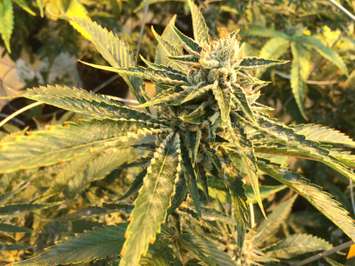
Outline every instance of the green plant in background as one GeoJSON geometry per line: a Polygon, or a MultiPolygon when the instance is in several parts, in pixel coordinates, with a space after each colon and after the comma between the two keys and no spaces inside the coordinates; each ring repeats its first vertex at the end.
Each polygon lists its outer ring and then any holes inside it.
{"type": "MultiPolygon", "coordinates": [[[[18,178],[25,180],[43,178],[50,182],[48,189],[38,189],[31,204],[7,204],[9,195],[2,197],[0,211],[4,227],[16,213],[33,210],[46,212],[47,208],[60,208],[63,203],[55,200],[64,192],[65,204],[70,205],[77,194],[103,178],[116,179],[109,174],[121,167],[136,165],[142,167],[124,198],[138,193],[133,205],[128,205],[125,212],[129,214],[129,223],[122,222],[117,226],[101,227],[71,238],[40,253],[35,252],[34,257],[17,264],[22,265],[44,265],[84,263],[109,256],[120,265],[173,265],[196,265],[200,262],[209,265],[242,265],[259,263],[259,247],[265,247],[265,255],[273,260],[286,259],[301,254],[303,250],[283,251],[297,240],[315,244],[306,251],[322,250],[330,247],[326,241],[306,236],[291,236],[271,247],[261,245],[267,240],[260,236],[266,230],[275,233],[278,223],[271,223],[277,214],[271,214],[270,221],[263,222],[255,229],[250,228],[254,218],[252,204],[257,203],[264,214],[263,198],[282,188],[270,189],[259,182],[269,176],[302,196],[354,241],[355,226],[349,214],[328,194],[299,175],[288,170],[288,156],[321,162],[353,181],[354,156],[349,153],[355,144],[349,137],[335,130],[316,125],[287,126],[271,117],[270,108],[258,102],[262,87],[268,84],[253,76],[255,70],[285,63],[284,61],[244,56],[235,32],[222,39],[213,39],[199,10],[192,1],[188,1],[192,16],[194,38],[189,37],[175,27],[175,17],[171,20],[161,35],[152,30],[158,44],[154,63],[142,58],[146,66],[136,66],[130,47],[115,35],[87,18],[70,18],[71,24],[92,43],[111,66],[86,64],[120,74],[138,101],[138,105],[124,106],[119,98],[91,93],[81,89],[48,85],[27,90],[22,96],[42,104],[48,104],[77,114],[74,121],[31,132],[21,132],[3,137],[0,143],[0,170],[3,182],[12,183],[18,178]],[[149,99],[143,88],[143,80],[150,80],[156,85],[157,95],[149,99]],[[224,226],[225,232],[215,229],[224,226]],[[262,239],[256,243],[258,234],[262,239]],[[233,226],[222,225],[227,222],[233,226]]],[[[274,212],[282,212],[286,217],[293,203],[293,199],[280,204],[274,212]]],[[[113,185],[101,200],[111,203],[110,197],[117,199],[113,185]]],[[[120,208],[114,200],[112,204],[115,210],[120,208]]],[[[91,210],[81,215],[93,215],[91,210]]],[[[95,197],[88,192],[87,197],[95,197]]]]}
{"type": "Polygon", "coordinates": [[[8,52],[11,52],[10,41],[13,33],[15,16],[14,18],[14,4],[15,4],[28,13],[33,16],[37,14],[33,11],[35,6],[38,8],[42,17],[44,16],[44,12],[46,11],[48,16],[52,17],[54,19],[61,17],[69,17],[75,14],[75,17],[86,17],[86,11],[83,5],[81,5],[79,1],[75,0],[51,0],[41,1],[43,0],[29,2],[21,0],[4,0],[0,2],[0,34],[5,44],[5,46],[8,52]]]}
{"type": "MultiPolygon", "coordinates": [[[[246,34],[261,37],[271,38],[262,48],[259,53],[259,57],[270,59],[278,59],[281,57],[291,49],[292,57],[290,76],[290,81],[292,92],[298,107],[303,117],[307,117],[304,110],[304,103],[307,91],[306,81],[313,70],[314,57],[311,51],[316,51],[323,57],[338,67],[343,74],[348,75],[348,71],[346,66],[342,59],[335,51],[328,47],[315,37],[304,34],[303,28],[299,28],[289,29],[290,33],[287,33],[271,29],[255,26],[254,26],[247,30],[246,34]]],[[[263,72],[259,71],[260,76],[263,72]]]]}

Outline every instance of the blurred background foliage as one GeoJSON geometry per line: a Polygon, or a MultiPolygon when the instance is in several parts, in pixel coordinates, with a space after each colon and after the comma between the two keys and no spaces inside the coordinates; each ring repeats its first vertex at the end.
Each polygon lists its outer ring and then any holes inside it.
{"type": "MultiPolygon", "coordinates": [[[[220,37],[231,31],[239,31],[245,53],[257,56],[261,54],[290,61],[289,63],[257,74],[271,83],[264,89],[263,103],[274,108],[275,115],[286,123],[301,122],[319,123],[340,130],[355,139],[355,42],[354,14],[355,2],[350,0],[338,1],[318,0],[314,1],[302,0],[207,0],[198,1],[213,35],[220,37]],[[317,47],[300,48],[296,56],[292,43],[299,36],[315,38],[317,47]],[[298,77],[292,68],[298,61],[300,68],[298,77]],[[351,14],[346,14],[334,2],[338,3],[351,14]]],[[[122,39],[130,44],[139,61],[138,53],[149,59],[154,58],[155,44],[151,26],[160,33],[174,14],[178,15],[177,27],[187,33],[191,30],[191,20],[185,1],[143,0],[39,0],[35,1],[13,0],[0,0],[0,96],[10,96],[16,94],[26,87],[57,83],[76,86],[106,94],[131,98],[122,79],[116,75],[82,65],[78,59],[104,65],[104,61],[95,51],[92,45],[78,34],[76,25],[71,25],[64,19],[71,16],[88,16],[117,34],[122,39]]],[[[98,177],[96,181],[77,185],[59,184],[60,195],[48,204],[51,193],[44,193],[56,172],[52,167],[35,174],[32,179],[22,179],[20,175],[10,178],[0,177],[0,265],[13,262],[30,255],[34,247],[40,250],[67,236],[82,232],[102,224],[113,225],[126,221],[131,205],[130,199],[122,198],[134,176],[140,169],[140,165],[129,165],[136,155],[127,150],[119,160],[129,168],[109,169],[111,173],[103,179],[98,177]],[[11,228],[6,226],[10,224],[17,224],[11,228]]],[[[275,232],[286,237],[293,233],[310,233],[329,240],[334,246],[346,241],[342,233],[301,199],[297,199],[292,210],[275,232]]],[[[293,164],[296,171],[303,173],[328,191],[354,215],[354,204],[351,200],[352,184],[326,167],[314,162],[294,160],[293,164]]],[[[8,133],[23,134],[25,128],[39,128],[73,119],[73,115],[51,107],[39,106],[17,117],[1,129],[0,137],[6,138],[8,133]]],[[[0,114],[3,118],[29,103],[24,99],[0,99],[0,114]]],[[[351,259],[346,259],[346,250],[319,261],[320,265],[353,265],[351,259]]],[[[288,192],[283,191],[267,196],[269,210],[273,209],[288,192]]],[[[108,260],[83,265],[110,265],[108,260]]],[[[152,85],[145,83],[146,89],[153,95],[152,85]]],[[[225,226],[221,225],[220,231],[226,230],[225,226]]],[[[307,41],[300,39],[303,46],[307,41]]]]}

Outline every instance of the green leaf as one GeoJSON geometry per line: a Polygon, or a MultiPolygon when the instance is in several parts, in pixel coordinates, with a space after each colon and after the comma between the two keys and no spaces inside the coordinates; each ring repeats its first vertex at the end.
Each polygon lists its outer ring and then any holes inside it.
{"type": "Polygon", "coordinates": [[[238,66],[238,67],[248,69],[255,69],[260,68],[267,67],[284,64],[288,62],[289,61],[274,60],[262,58],[254,57],[246,57],[242,59],[242,60],[238,66]]]}
{"type": "Polygon", "coordinates": [[[306,85],[302,77],[302,66],[299,53],[298,47],[293,43],[292,42],[291,47],[293,58],[291,68],[291,86],[293,95],[295,99],[297,105],[303,117],[306,118],[306,115],[304,109],[304,105],[306,90],[306,85]]]}
{"type": "Polygon", "coordinates": [[[64,8],[63,13],[64,18],[68,19],[72,27],[73,27],[80,33],[84,36],[87,34],[85,27],[84,27],[77,22],[78,19],[81,19],[90,20],[88,13],[83,4],[78,0],[69,0],[69,4],[67,0],[65,4],[67,4],[64,8]]]}
{"type": "Polygon", "coordinates": [[[0,142],[0,173],[6,173],[13,172],[18,170],[36,168],[42,166],[48,166],[59,162],[63,162],[87,153],[104,150],[113,147],[127,147],[142,137],[163,132],[157,125],[147,122],[136,120],[119,119],[115,121],[109,120],[101,120],[81,121],[77,123],[72,122],[61,126],[52,126],[45,130],[34,131],[26,136],[18,136],[13,139],[7,139],[0,142]]]}
{"type": "Polygon", "coordinates": [[[28,233],[32,230],[26,227],[23,227],[10,224],[2,223],[0,223],[0,231],[7,232],[16,233],[20,232],[24,232],[28,233]]]}
{"type": "Polygon", "coordinates": [[[192,18],[193,28],[194,38],[200,46],[201,45],[202,45],[209,42],[209,38],[208,29],[204,18],[198,7],[195,4],[193,0],[188,0],[189,5],[192,18]]]}
{"type": "Polygon", "coordinates": [[[326,241],[320,238],[311,235],[305,234],[295,234],[288,237],[278,242],[265,252],[266,256],[275,258],[280,259],[289,259],[293,257],[301,255],[312,252],[326,250],[331,249],[332,245],[326,241]]]}
{"type": "Polygon", "coordinates": [[[25,250],[31,248],[33,247],[25,243],[8,244],[5,244],[0,242],[0,250],[3,251],[12,251],[25,250]]]}
{"type": "Polygon", "coordinates": [[[186,89],[187,94],[183,99],[181,102],[181,103],[185,103],[189,101],[193,100],[204,95],[210,91],[212,90],[215,85],[213,84],[211,85],[209,85],[203,86],[199,88],[191,87],[186,89]]]}
{"type": "Polygon", "coordinates": [[[179,99],[183,98],[186,93],[185,91],[177,91],[175,87],[171,87],[164,90],[163,90],[154,97],[148,101],[143,104],[142,104],[137,107],[147,107],[156,105],[167,104],[171,103],[172,104],[175,102],[179,102],[179,99]]]}
{"type": "Polygon", "coordinates": [[[258,123],[260,127],[257,129],[261,130],[269,136],[262,141],[267,141],[267,139],[277,141],[278,145],[274,146],[269,144],[260,146],[255,145],[255,149],[260,152],[271,154],[278,154],[284,156],[289,155],[310,160],[318,161],[330,167],[344,176],[355,181],[355,176],[352,170],[347,167],[347,165],[351,165],[351,154],[349,158],[343,154],[335,153],[335,151],[330,151],[316,142],[311,141],[306,139],[305,136],[297,134],[293,129],[282,124],[273,121],[265,117],[259,117],[258,123]],[[345,163],[341,162],[345,161],[345,163]]]}
{"type": "Polygon", "coordinates": [[[106,96],[101,94],[97,94],[73,87],[71,88],[66,86],[52,85],[45,86],[41,86],[36,88],[28,89],[22,96],[30,99],[48,104],[63,109],[77,113],[88,115],[97,118],[105,118],[115,120],[122,118],[133,119],[140,119],[148,121],[153,119],[147,114],[128,107],[122,104],[110,96],[106,96]]]}
{"type": "Polygon", "coordinates": [[[200,53],[202,49],[198,43],[197,43],[191,38],[184,34],[179,30],[175,27],[173,29],[176,34],[180,40],[183,44],[185,49],[189,52],[197,55],[200,53]]]}
{"type": "Polygon", "coordinates": [[[289,215],[291,211],[293,205],[295,201],[296,197],[293,197],[288,200],[284,201],[277,205],[277,206],[268,217],[267,219],[263,220],[261,224],[257,227],[256,232],[255,238],[253,239],[254,245],[259,246],[261,245],[270,238],[274,236],[274,235],[279,229],[282,223],[284,223],[289,215]]]}
{"type": "Polygon", "coordinates": [[[96,49],[109,64],[114,67],[129,67],[134,65],[134,61],[129,47],[125,42],[119,39],[117,35],[106,29],[101,26],[95,22],[89,19],[73,18],[73,22],[74,21],[84,29],[87,36],[83,36],[91,42],[92,42],[96,49]]]}
{"type": "Polygon", "coordinates": [[[135,206],[130,217],[130,222],[125,234],[126,240],[121,252],[121,257],[120,266],[125,266],[138,265],[142,256],[146,255],[149,245],[155,242],[156,236],[160,231],[161,225],[165,220],[167,215],[167,211],[171,204],[171,201],[175,193],[175,185],[179,178],[181,161],[179,136],[172,133],[164,140],[154,154],[149,166],[141,188],[135,201],[135,206]]]}
{"type": "Polygon", "coordinates": [[[36,14],[31,8],[29,4],[26,0],[14,0],[15,3],[21,8],[28,13],[33,16],[37,15],[36,14]]]}
{"type": "Polygon", "coordinates": [[[287,40],[290,39],[290,36],[282,32],[276,30],[254,25],[256,26],[250,26],[247,31],[243,32],[244,35],[248,35],[262,37],[278,38],[282,38],[287,40]]]}
{"type": "Polygon", "coordinates": [[[107,226],[83,233],[60,242],[54,246],[50,247],[38,255],[34,257],[15,264],[15,265],[28,266],[47,266],[67,264],[87,263],[97,259],[102,259],[118,253],[122,246],[124,239],[124,232],[126,228],[126,224],[121,224],[117,226],[107,226]]]}
{"type": "Polygon", "coordinates": [[[260,169],[280,182],[286,185],[295,191],[309,202],[325,216],[336,225],[350,238],[354,241],[355,239],[355,226],[353,220],[345,209],[343,209],[341,205],[327,193],[323,191],[318,187],[312,184],[308,183],[305,179],[301,178],[297,175],[284,170],[279,170],[272,166],[268,165],[264,162],[259,162],[260,169]]]}
{"type": "Polygon", "coordinates": [[[231,266],[236,265],[229,256],[228,254],[222,251],[217,248],[217,243],[216,243],[199,233],[195,231],[185,231],[180,237],[179,241],[181,242],[181,246],[193,253],[195,256],[207,265],[216,266],[231,266]]]}
{"type": "Polygon", "coordinates": [[[262,48],[259,53],[259,57],[262,58],[271,59],[275,60],[280,58],[282,55],[286,53],[290,45],[290,43],[287,39],[279,37],[275,37],[267,41],[262,48]]]}
{"type": "Polygon", "coordinates": [[[4,206],[0,206],[0,217],[16,216],[26,214],[33,211],[48,208],[53,206],[58,205],[58,203],[40,204],[22,203],[19,203],[15,204],[9,204],[4,206]]]}
{"type": "Polygon", "coordinates": [[[11,53],[10,40],[12,35],[14,24],[13,7],[12,0],[4,0],[0,1],[0,34],[5,44],[5,46],[8,52],[11,53]]]}
{"type": "Polygon", "coordinates": [[[226,91],[224,91],[219,87],[218,82],[219,81],[215,81],[213,85],[212,90],[213,94],[218,106],[220,113],[221,120],[222,124],[222,126],[226,127],[230,127],[231,121],[230,121],[231,101],[231,97],[230,92],[226,91]]]}
{"type": "Polygon", "coordinates": [[[128,162],[134,158],[134,152],[132,148],[119,148],[121,149],[111,148],[112,149],[107,149],[98,154],[92,153],[85,154],[82,156],[75,158],[77,160],[69,161],[60,169],[58,174],[53,179],[53,184],[47,192],[49,194],[55,191],[61,191],[63,190],[67,198],[72,198],[76,196],[91,184],[89,183],[102,179],[123,164],[128,162]]]}
{"type": "MultiPolygon", "coordinates": [[[[261,49],[259,53],[259,58],[271,59],[275,60],[280,58],[281,56],[285,54],[290,46],[290,41],[287,39],[280,37],[274,37],[267,41],[261,49]]],[[[265,69],[258,69],[257,74],[258,78],[259,77],[264,73],[265,69]]]]}
{"type": "Polygon", "coordinates": [[[344,62],[340,56],[335,51],[328,47],[324,45],[321,41],[316,38],[311,36],[307,36],[303,35],[304,36],[297,36],[295,40],[300,43],[304,45],[306,45],[314,49],[322,56],[338,67],[341,71],[344,74],[348,75],[348,70],[344,62]]]}
{"type": "MultiPolygon", "coordinates": [[[[71,21],[75,22],[83,29],[84,33],[81,32],[84,37],[93,43],[93,44],[97,50],[102,56],[112,67],[119,68],[125,68],[134,66],[135,62],[131,51],[128,45],[123,41],[118,38],[118,36],[104,28],[95,22],[88,18],[84,19],[80,18],[72,18],[71,21]]],[[[138,101],[143,102],[145,101],[142,92],[141,87],[142,83],[140,79],[136,77],[129,77],[123,73],[119,73],[125,81],[129,86],[129,88],[138,101]]]]}
{"type": "Polygon", "coordinates": [[[339,131],[322,125],[312,124],[306,124],[304,125],[299,125],[295,127],[295,129],[296,133],[304,136],[309,140],[322,143],[339,144],[347,146],[353,148],[355,148],[355,141],[345,134],[339,131]]]}

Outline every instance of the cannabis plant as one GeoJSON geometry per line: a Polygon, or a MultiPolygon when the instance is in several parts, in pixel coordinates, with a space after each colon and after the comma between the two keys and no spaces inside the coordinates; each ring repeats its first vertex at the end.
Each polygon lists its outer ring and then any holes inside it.
{"type": "MultiPolygon", "coordinates": [[[[340,132],[318,125],[302,125],[288,126],[272,118],[270,108],[257,102],[262,89],[267,83],[254,76],[256,69],[286,63],[281,61],[244,56],[235,31],[222,39],[215,39],[211,36],[201,13],[193,1],[188,1],[192,16],[193,38],[186,35],[175,26],[175,16],[169,23],[161,35],[152,30],[158,43],[155,61],[151,62],[142,57],[145,66],[136,66],[130,48],[115,35],[87,18],[71,18],[79,30],[92,43],[111,66],[104,66],[85,63],[94,67],[118,73],[126,82],[137,100],[137,104],[129,106],[123,104],[119,98],[91,93],[81,89],[57,85],[42,86],[26,90],[22,97],[36,101],[35,105],[48,104],[78,114],[73,121],[39,130],[14,134],[4,137],[0,143],[0,171],[6,179],[41,171],[48,178],[53,176],[52,186],[33,201],[37,207],[60,191],[59,182],[69,185],[68,195],[81,191],[92,182],[102,179],[122,164],[120,153],[134,154],[133,164],[142,165],[144,170],[137,175],[126,195],[133,196],[138,190],[133,209],[129,209],[129,222],[113,227],[103,227],[65,241],[18,265],[48,265],[86,262],[116,254],[119,249],[121,254],[113,259],[121,265],[149,265],[149,261],[166,261],[165,255],[182,264],[203,262],[208,265],[236,265],[240,259],[240,250],[248,242],[246,234],[254,217],[248,206],[256,202],[261,212],[266,216],[262,200],[265,195],[261,181],[264,176],[269,176],[301,195],[342,230],[350,239],[355,240],[355,228],[351,217],[331,196],[299,175],[289,171],[286,159],[290,156],[321,162],[351,180],[355,179],[353,172],[354,156],[350,154],[350,149],[355,147],[355,142],[340,132]],[[233,256],[221,250],[204,236],[208,229],[197,225],[207,218],[228,220],[236,226],[229,233],[238,248],[232,249],[233,256]],[[144,89],[144,79],[154,82],[157,93],[153,98],[149,98],[144,89]],[[228,208],[226,215],[217,215],[219,204],[228,208]],[[186,260],[184,253],[194,254],[186,260]]],[[[3,207],[3,211],[16,208],[12,205],[3,207]]]]}
{"type": "MultiPolygon", "coordinates": [[[[314,57],[312,50],[316,51],[323,57],[338,67],[342,74],[348,75],[348,70],[342,58],[334,50],[327,46],[321,41],[313,36],[304,34],[304,29],[301,27],[296,27],[288,29],[288,32],[283,32],[258,26],[254,26],[247,30],[246,34],[254,36],[265,37],[270,38],[265,44],[260,51],[259,56],[268,59],[279,59],[291,49],[292,59],[290,74],[290,82],[292,93],[301,114],[305,119],[307,117],[304,110],[304,104],[307,93],[307,86],[306,82],[314,69],[313,63],[314,57]]],[[[264,72],[259,70],[258,74],[259,76],[264,72]]]]}

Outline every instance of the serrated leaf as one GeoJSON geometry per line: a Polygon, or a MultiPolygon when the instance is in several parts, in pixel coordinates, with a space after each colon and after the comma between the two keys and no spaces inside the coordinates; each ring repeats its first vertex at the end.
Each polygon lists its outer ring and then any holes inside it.
{"type": "Polygon", "coordinates": [[[301,255],[312,252],[326,250],[331,249],[332,245],[326,241],[320,238],[311,235],[305,234],[295,234],[288,237],[278,242],[265,252],[265,255],[271,257],[279,259],[289,259],[293,257],[301,255]]]}
{"type": "Polygon", "coordinates": [[[111,149],[107,149],[97,154],[91,154],[89,153],[79,157],[79,155],[75,160],[67,162],[59,171],[59,172],[53,179],[53,184],[47,192],[49,194],[55,191],[63,191],[68,199],[76,196],[91,184],[89,183],[102,179],[123,164],[128,162],[132,159],[134,152],[131,148],[123,148],[117,149],[113,148],[111,149]]]}
{"type": "MultiPolygon", "coordinates": [[[[118,67],[123,68],[131,67],[135,65],[135,62],[131,51],[128,45],[123,41],[118,38],[118,36],[104,28],[95,22],[88,18],[84,19],[80,18],[73,18],[70,20],[76,23],[84,30],[84,34],[81,32],[84,37],[93,43],[93,44],[97,50],[108,63],[113,67],[118,68],[118,67]]],[[[136,77],[132,77],[116,72],[121,75],[128,85],[131,91],[138,101],[143,102],[145,101],[141,88],[142,83],[140,79],[136,77]]]]}
{"type": "Polygon", "coordinates": [[[213,94],[218,106],[220,113],[221,121],[223,126],[225,127],[229,127],[231,123],[230,119],[231,103],[231,97],[230,92],[226,91],[223,91],[219,86],[217,80],[213,85],[212,90],[213,94]]]}
{"type": "Polygon", "coordinates": [[[184,48],[189,52],[198,55],[201,51],[202,49],[199,44],[195,42],[196,41],[181,32],[180,30],[175,27],[173,29],[176,34],[180,40],[183,44],[184,48]]]}
{"type": "Polygon", "coordinates": [[[121,257],[120,266],[125,266],[138,265],[142,256],[146,255],[149,245],[155,242],[156,236],[160,231],[161,225],[165,220],[168,208],[170,207],[172,199],[175,193],[175,186],[180,173],[180,143],[179,136],[172,133],[164,140],[154,154],[149,166],[141,188],[135,201],[133,210],[130,217],[130,222],[126,231],[125,236],[126,240],[121,252],[121,257]]]}
{"type": "Polygon", "coordinates": [[[134,65],[134,63],[130,49],[128,45],[124,41],[120,40],[118,36],[113,33],[95,22],[89,19],[73,18],[73,22],[74,21],[84,29],[85,29],[87,36],[83,36],[92,42],[96,49],[109,64],[114,67],[129,67],[134,65]]]}
{"type": "Polygon", "coordinates": [[[13,7],[12,0],[2,0],[0,3],[0,34],[5,44],[5,46],[8,52],[11,53],[10,40],[12,35],[14,24],[13,7]]]}
{"type": "Polygon", "coordinates": [[[259,117],[258,123],[261,127],[260,129],[270,137],[279,143],[277,146],[269,145],[261,147],[255,147],[260,152],[262,149],[264,153],[296,156],[297,157],[318,161],[330,167],[344,176],[355,181],[355,176],[352,170],[347,165],[352,165],[351,159],[351,155],[346,156],[340,153],[331,152],[316,142],[308,140],[306,140],[305,136],[297,134],[293,129],[282,124],[273,121],[264,117],[259,117]]]}
{"type": "Polygon", "coordinates": [[[254,112],[253,111],[249,102],[246,94],[243,88],[237,84],[234,84],[233,86],[233,90],[234,94],[232,95],[232,99],[236,105],[236,107],[241,109],[246,118],[253,122],[255,122],[254,112]]]}
{"type": "Polygon", "coordinates": [[[195,4],[193,0],[188,0],[189,5],[192,18],[193,28],[194,38],[200,46],[201,45],[208,43],[209,39],[208,28],[206,24],[205,20],[202,14],[199,9],[195,4]]]}
{"type": "MultiPolygon", "coordinates": [[[[275,60],[280,58],[281,56],[285,54],[290,46],[290,41],[287,39],[280,37],[274,37],[267,41],[261,49],[259,53],[259,57],[267,59],[271,59],[275,60]]],[[[257,74],[258,78],[259,77],[264,73],[265,69],[258,69],[257,74]]]]}
{"type": "Polygon", "coordinates": [[[176,68],[182,71],[186,71],[186,67],[177,62],[175,62],[168,57],[173,56],[177,56],[182,54],[183,46],[178,37],[174,31],[176,16],[173,17],[169,22],[160,37],[155,31],[152,27],[152,31],[158,43],[155,56],[155,63],[164,65],[176,68]]]}
{"type": "Polygon", "coordinates": [[[298,36],[296,37],[296,41],[304,45],[306,45],[314,49],[322,56],[338,67],[341,71],[344,74],[348,75],[348,70],[342,58],[335,51],[328,47],[324,45],[321,41],[316,38],[311,36],[307,36],[303,35],[304,36],[298,36]]]}
{"type": "Polygon", "coordinates": [[[283,54],[285,54],[288,49],[290,45],[290,43],[287,39],[279,37],[275,37],[267,41],[261,49],[259,53],[259,57],[269,59],[271,59],[275,60],[280,58],[283,54]]]}
{"type": "Polygon", "coordinates": [[[81,62],[87,65],[99,69],[109,71],[117,73],[121,75],[126,75],[132,77],[138,77],[146,79],[157,83],[161,83],[171,85],[183,85],[187,83],[186,79],[181,77],[181,75],[176,75],[176,73],[162,70],[157,70],[149,68],[145,68],[140,66],[135,67],[123,68],[116,68],[107,66],[99,65],[85,62],[81,62]]]}
{"type": "Polygon", "coordinates": [[[246,57],[244,58],[243,58],[238,66],[238,67],[248,69],[255,69],[260,68],[267,67],[284,64],[288,62],[289,61],[274,60],[256,57],[246,57]]]}
{"type": "Polygon", "coordinates": [[[119,119],[115,121],[105,120],[99,120],[83,121],[76,123],[68,123],[62,126],[53,126],[45,130],[32,131],[28,136],[17,136],[14,140],[0,141],[0,172],[5,173],[13,172],[18,170],[36,168],[42,166],[48,166],[59,162],[63,162],[86,153],[102,150],[112,147],[128,147],[133,142],[147,135],[154,134],[161,132],[159,126],[142,121],[136,120],[119,119]]]}
{"type": "Polygon", "coordinates": [[[281,225],[283,223],[284,223],[291,211],[293,204],[295,201],[296,197],[293,197],[288,200],[284,201],[277,205],[277,206],[268,217],[267,219],[263,220],[261,224],[257,227],[255,236],[253,240],[255,246],[259,246],[264,242],[266,241],[275,234],[281,225]]]}
{"type": "Polygon", "coordinates": [[[175,87],[171,87],[173,88],[168,88],[164,90],[163,90],[159,93],[153,98],[143,104],[142,104],[137,107],[147,107],[156,105],[167,104],[171,103],[172,104],[182,98],[183,98],[186,93],[185,91],[177,91],[175,87]]]}
{"type": "Polygon", "coordinates": [[[35,88],[29,89],[21,96],[34,100],[58,107],[70,111],[103,119],[104,118],[115,120],[121,118],[146,120],[148,121],[152,119],[148,114],[132,109],[109,97],[101,94],[97,94],[73,87],[54,85],[50,85],[46,86],[42,86],[35,88]]]}
{"type": "Polygon", "coordinates": [[[207,265],[216,266],[232,266],[236,264],[232,260],[227,253],[223,252],[217,248],[217,244],[208,239],[204,236],[197,232],[185,231],[181,236],[179,240],[184,248],[188,250],[194,254],[197,258],[207,265]]]}
{"type": "Polygon", "coordinates": [[[355,148],[355,141],[345,134],[339,131],[322,125],[312,124],[306,124],[304,125],[299,125],[295,127],[295,129],[296,133],[305,136],[307,140],[308,139],[313,141],[322,143],[339,144],[355,148]]]}
{"type": "Polygon", "coordinates": [[[302,66],[301,64],[299,52],[297,46],[293,43],[292,42],[291,47],[293,57],[291,67],[291,86],[293,95],[295,99],[297,105],[303,117],[306,118],[306,115],[304,109],[304,105],[306,90],[306,85],[302,77],[302,66]]]}
{"type": "Polygon", "coordinates": [[[354,241],[355,237],[355,225],[352,219],[347,211],[334,199],[327,193],[323,191],[318,187],[312,184],[308,183],[305,179],[301,178],[297,175],[284,170],[278,170],[274,167],[263,162],[259,162],[260,169],[280,182],[286,185],[294,190],[308,201],[325,216],[336,225],[350,238],[354,241]]]}
{"type": "Polygon", "coordinates": [[[88,13],[83,4],[79,3],[81,2],[77,0],[70,0],[68,4],[68,1],[66,2],[67,6],[65,7],[64,14],[65,18],[69,20],[69,22],[72,26],[73,27],[84,36],[88,34],[86,30],[77,20],[80,19],[85,19],[90,20],[88,13]]]}
{"type": "Polygon", "coordinates": [[[63,241],[45,250],[45,251],[34,257],[15,264],[15,265],[28,266],[49,266],[67,264],[87,263],[97,259],[101,259],[118,253],[121,248],[124,239],[123,235],[126,228],[125,223],[117,226],[107,226],[83,233],[63,241]]]}
{"type": "Polygon", "coordinates": [[[185,103],[189,101],[193,100],[204,95],[210,91],[212,90],[215,85],[213,84],[211,85],[209,85],[203,86],[199,88],[191,87],[187,89],[186,88],[187,95],[182,99],[181,103],[185,103]]]}

